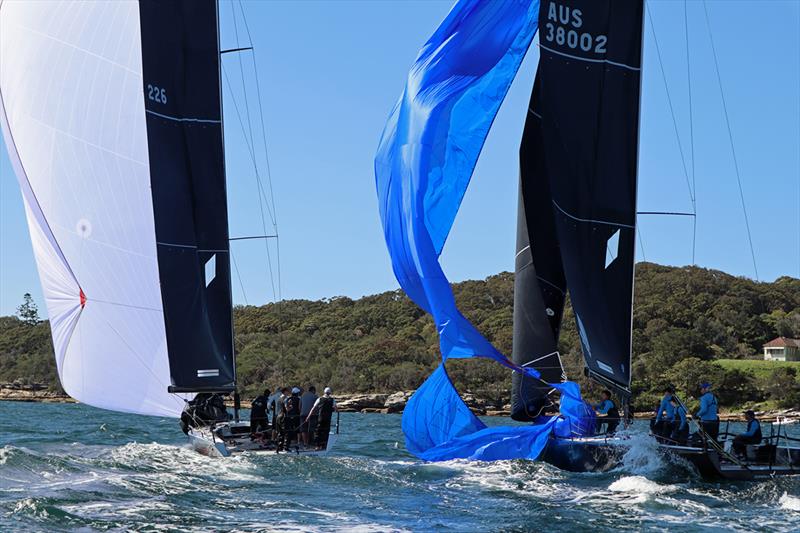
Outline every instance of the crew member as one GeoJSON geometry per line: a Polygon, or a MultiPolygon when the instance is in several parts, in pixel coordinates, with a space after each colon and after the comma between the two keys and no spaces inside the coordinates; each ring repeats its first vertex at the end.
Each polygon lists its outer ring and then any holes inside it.
{"type": "Polygon", "coordinates": [[[275,401],[276,419],[274,435],[277,442],[279,451],[281,450],[285,442],[286,433],[285,418],[286,414],[285,409],[285,404],[286,400],[290,395],[290,389],[287,387],[282,387],[280,396],[275,401]]]}
{"type": "Polygon", "coordinates": [[[689,430],[688,423],[686,415],[687,415],[685,408],[678,402],[677,398],[673,395],[670,400],[670,401],[675,413],[673,421],[673,430],[671,434],[670,439],[675,445],[685,446],[688,438],[689,430]]]}
{"type": "Polygon", "coordinates": [[[702,395],[700,399],[700,408],[696,414],[696,416],[699,420],[705,434],[716,441],[719,433],[719,420],[717,410],[717,399],[711,391],[711,383],[703,381],[700,386],[702,395]]]}
{"type": "Polygon", "coordinates": [[[755,413],[751,410],[745,411],[745,418],[747,422],[747,430],[743,433],[735,437],[733,441],[733,452],[740,458],[746,458],[746,446],[752,444],[760,444],[762,439],[762,435],[759,421],[755,417],[755,413]]]}
{"type": "Polygon", "coordinates": [[[301,395],[300,402],[301,406],[300,413],[300,420],[302,421],[300,429],[300,435],[301,441],[304,446],[309,446],[310,437],[314,437],[313,436],[317,421],[317,415],[309,417],[312,408],[318,398],[315,387],[310,385],[308,390],[301,395]]]}
{"type": "Polygon", "coordinates": [[[297,438],[300,419],[300,388],[294,387],[291,391],[291,395],[284,400],[284,429],[281,441],[278,447],[279,451],[291,446],[297,438]]]}
{"type": "Polygon", "coordinates": [[[267,410],[269,391],[268,389],[264,391],[262,395],[254,399],[251,404],[250,421],[250,428],[251,434],[267,430],[268,429],[267,410]]]}
{"type": "Polygon", "coordinates": [[[601,392],[603,400],[593,406],[598,416],[597,423],[597,433],[601,433],[601,429],[604,422],[606,425],[606,434],[613,434],[618,426],[620,421],[620,415],[617,407],[611,398],[611,393],[608,389],[601,392]]]}
{"type": "Polygon", "coordinates": [[[653,428],[654,434],[659,442],[664,442],[671,437],[673,429],[673,421],[675,417],[674,407],[670,401],[674,395],[674,390],[670,385],[663,389],[664,394],[656,414],[655,422],[653,428]]]}
{"type": "Polygon", "coordinates": [[[277,442],[278,436],[278,416],[282,410],[282,387],[277,387],[275,391],[268,399],[267,405],[268,411],[272,411],[272,440],[277,442]]]}
{"type": "Polygon", "coordinates": [[[318,450],[325,450],[327,446],[333,412],[338,410],[335,399],[332,396],[332,391],[330,387],[325,387],[323,396],[317,399],[309,414],[309,418],[314,415],[318,415],[318,420],[314,439],[318,450]]]}

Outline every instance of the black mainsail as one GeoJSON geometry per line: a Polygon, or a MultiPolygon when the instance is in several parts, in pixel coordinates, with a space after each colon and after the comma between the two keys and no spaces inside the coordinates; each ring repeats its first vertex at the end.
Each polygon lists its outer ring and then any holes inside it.
{"type": "MultiPolygon", "coordinates": [[[[631,332],[636,206],[643,1],[639,0],[546,0],[541,3],[539,19],[540,58],[521,150],[521,196],[518,228],[517,275],[515,302],[515,361],[521,363],[549,353],[556,343],[566,287],[570,296],[588,375],[624,396],[630,395],[631,332]],[[526,255],[530,258],[530,266],[519,259],[526,255]],[[519,236],[527,230],[531,242],[519,236]],[[546,316],[551,329],[544,327],[546,316]]],[[[513,403],[530,402],[533,392],[528,397],[513,403]]]]}
{"type": "Polygon", "coordinates": [[[222,122],[217,2],[213,0],[178,0],[174,1],[140,0],[139,5],[142,42],[142,63],[150,171],[160,278],[171,378],[170,392],[231,391],[235,388],[228,224],[222,122]]]}

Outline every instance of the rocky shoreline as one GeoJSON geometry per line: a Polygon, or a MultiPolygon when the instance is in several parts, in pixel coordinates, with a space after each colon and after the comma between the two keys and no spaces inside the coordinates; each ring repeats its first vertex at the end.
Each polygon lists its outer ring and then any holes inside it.
{"type": "MultiPolygon", "coordinates": [[[[376,413],[385,414],[402,413],[414,390],[391,393],[345,394],[335,395],[340,412],[376,413]]],[[[50,390],[43,384],[0,383],[0,401],[40,402],[45,403],[78,403],[74,399],[62,393],[50,390]]],[[[510,405],[492,401],[467,392],[462,395],[463,400],[477,416],[510,416],[510,405]]],[[[800,422],[800,409],[786,409],[780,410],[756,411],[756,415],[764,422],[773,422],[779,419],[800,422]]],[[[719,414],[722,422],[744,420],[743,414],[737,411],[719,414]]],[[[652,412],[639,412],[634,414],[634,418],[645,419],[652,417],[652,412]]],[[[242,399],[242,407],[248,407],[251,399],[242,399]]]]}

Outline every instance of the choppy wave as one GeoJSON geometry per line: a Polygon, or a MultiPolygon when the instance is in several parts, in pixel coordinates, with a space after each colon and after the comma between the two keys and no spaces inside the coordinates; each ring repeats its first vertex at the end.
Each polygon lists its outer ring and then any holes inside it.
{"type": "Polygon", "coordinates": [[[609,486],[609,490],[613,492],[632,492],[638,494],[648,495],[653,494],[661,494],[673,492],[678,488],[674,485],[663,485],[642,476],[626,476],[615,481],[609,486]]]}
{"type": "Polygon", "coordinates": [[[0,424],[0,487],[0,530],[18,530],[243,531],[428,531],[535,530],[570,531],[588,529],[602,531],[667,529],[677,531],[694,531],[701,527],[731,530],[765,529],[772,531],[800,531],[800,480],[786,478],[751,484],[708,484],[657,453],[651,440],[634,430],[622,468],[601,474],[572,474],[543,463],[527,461],[423,463],[404,451],[398,416],[352,414],[344,417],[339,450],[330,457],[269,457],[246,455],[225,459],[207,458],[189,449],[173,421],[114,414],[78,405],[11,405],[5,419],[0,424]],[[47,419],[47,431],[17,433],[9,420],[47,419]],[[82,419],[82,431],[75,428],[74,419],[82,419]]]}

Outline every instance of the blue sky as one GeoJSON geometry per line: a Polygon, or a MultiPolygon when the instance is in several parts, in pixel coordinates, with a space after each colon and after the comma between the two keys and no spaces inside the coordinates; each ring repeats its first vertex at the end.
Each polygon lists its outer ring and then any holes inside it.
{"type": "MultiPolygon", "coordinates": [[[[396,288],[378,219],[372,162],[383,125],[404,84],[407,71],[419,49],[451,7],[451,1],[245,1],[243,5],[255,47],[281,247],[282,297],[319,299],[343,294],[354,297],[396,288]]],[[[761,280],[800,275],[800,1],[784,0],[722,2],[709,0],[708,10],[761,280]]],[[[728,135],[701,1],[688,2],[697,212],[697,264],[739,275],[755,277],[728,135]]],[[[538,55],[533,46],[496,120],[441,259],[450,280],[475,279],[513,268],[519,142],[538,55]]],[[[650,22],[646,19],[640,156],[639,211],[689,211],[693,210],[650,22]]],[[[4,146],[0,158],[0,314],[11,314],[27,291],[44,307],[17,185],[4,146]]],[[[649,5],[690,181],[691,163],[684,2],[650,0],[649,5]]],[[[262,234],[253,169],[227,84],[225,110],[231,236],[262,234]]],[[[681,266],[692,262],[692,223],[688,217],[641,217],[639,259],[681,266]]],[[[261,304],[274,298],[261,241],[246,241],[232,246],[244,288],[234,279],[236,303],[261,304]]],[[[245,106],[238,60],[242,60],[251,116],[258,117],[250,55],[227,54],[223,61],[241,113],[245,106]]],[[[234,29],[228,0],[221,2],[223,49],[245,41],[241,18],[234,29]]],[[[260,125],[252,123],[260,146],[260,125]]]]}

